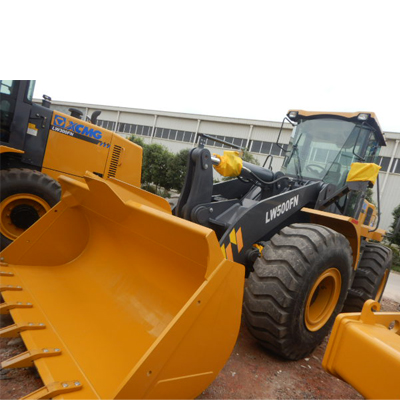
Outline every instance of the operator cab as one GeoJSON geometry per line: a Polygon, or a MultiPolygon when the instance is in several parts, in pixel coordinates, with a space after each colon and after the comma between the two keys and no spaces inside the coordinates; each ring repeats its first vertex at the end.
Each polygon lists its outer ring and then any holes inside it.
{"type": "Polygon", "coordinates": [[[0,107],[1,115],[0,124],[1,142],[20,148],[21,146],[21,141],[19,137],[17,138],[16,143],[12,143],[13,137],[10,137],[10,132],[16,130],[26,123],[25,130],[28,123],[29,112],[25,112],[32,104],[33,93],[35,85],[35,81],[2,80],[0,80],[0,107]]]}
{"type": "Polygon", "coordinates": [[[291,110],[287,115],[290,121],[295,124],[288,148],[288,153],[281,170],[287,175],[295,177],[300,181],[315,180],[320,180],[326,183],[334,184],[338,189],[344,186],[352,163],[357,162],[375,163],[379,154],[380,147],[386,145],[385,140],[375,114],[367,112],[349,113],[327,113],[310,112],[299,110],[291,110]]]}

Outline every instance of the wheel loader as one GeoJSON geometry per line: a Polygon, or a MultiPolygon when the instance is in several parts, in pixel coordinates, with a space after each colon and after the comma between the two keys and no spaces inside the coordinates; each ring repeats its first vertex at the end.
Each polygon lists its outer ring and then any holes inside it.
{"type": "Polygon", "coordinates": [[[113,177],[136,186],[140,185],[141,148],[108,130],[98,127],[96,123],[99,111],[93,112],[90,122],[82,120],[82,112],[71,107],[69,116],[57,111],[50,110],[51,98],[45,95],[41,106],[32,102],[35,81],[0,80],[1,136],[0,150],[1,158],[1,169],[0,173],[1,189],[0,210],[1,248],[5,247],[48,211],[60,200],[61,188],[57,180],[60,175],[69,176],[82,181],[86,170],[105,178],[113,177]]]}
{"type": "Polygon", "coordinates": [[[391,252],[379,244],[385,232],[378,228],[379,213],[374,205],[365,200],[367,188],[376,183],[379,167],[374,163],[385,140],[374,113],[326,113],[291,110],[285,118],[295,126],[286,153],[282,171],[277,171],[243,162],[235,151],[227,151],[223,156],[210,153],[204,141],[220,139],[203,136],[189,155],[186,181],[178,202],[172,213],[166,201],[120,179],[104,179],[88,171],[81,182],[65,175],[58,178],[63,189],[61,201],[57,204],[1,253],[3,312],[12,314],[15,324],[0,332],[2,336],[22,336],[28,352],[2,363],[3,367],[37,366],[45,386],[27,398],[192,398],[200,394],[215,377],[228,358],[237,337],[242,310],[250,331],[263,346],[283,357],[294,360],[310,354],[330,330],[337,314],[343,309],[358,309],[366,299],[380,300],[391,266],[391,252]],[[218,172],[233,179],[213,185],[213,165],[218,172]]]}
{"type": "MultiPolygon", "coordinates": [[[[250,332],[266,348],[287,359],[296,360],[307,356],[319,345],[330,330],[337,314],[343,311],[360,311],[366,299],[380,300],[391,268],[392,251],[379,243],[386,232],[378,228],[379,214],[375,206],[365,200],[367,189],[375,184],[380,167],[374,163],[385,140],[375,114],[366,112],[348,113],[327,113],[290,110],[285,119],[295,126],[287,149],[276,142],[287,153],[282,168],[277,172],[242,161],[236,151],[226,151],[223,156],[213,155],[201,144],[191,152],[186,182],[174,213],[179,217],[213,229],[216,233],[225,257],[246,266],[246,280],[243,307],[243,313],[250,332]],[[236,178],[213,185],[211,164],[223,175],[236,178]]],[[[203,137],[203,142],[218,138],[203,137]]]]}

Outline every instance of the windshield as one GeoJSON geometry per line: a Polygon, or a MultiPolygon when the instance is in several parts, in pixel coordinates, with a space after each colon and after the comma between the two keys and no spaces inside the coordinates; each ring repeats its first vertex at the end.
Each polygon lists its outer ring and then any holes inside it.
{"type": "Polygon", "coordinates": [[[352,163],[359,161],[374,162],[378,154],[379,146],[370,127],[357,124],[352,122],[329,118],[321,118],[310,120],[300,121],[294,130],[289,143],[289,154],[283,165],[282,170],[285,174],[296,176],[300,179],[320,179],[328,183],[333,183],[339,187],[343,186],[352,163]]]}

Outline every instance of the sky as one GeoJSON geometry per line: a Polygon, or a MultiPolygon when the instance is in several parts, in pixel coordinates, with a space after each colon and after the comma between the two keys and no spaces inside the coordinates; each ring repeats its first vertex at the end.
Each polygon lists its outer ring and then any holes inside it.
{"type": "Polygon", "coordinates": [[[2,74],[8,79],[37,79],[34,97],[41,98],[44,93],[56,100],[157,110],[275,121],[281,121],[289,109],[301,109],[313,111],[375,111],[383,131],[400,132],[400,0],[331,0],[197,1],[152,0],[140,1],[125,0],[99,1],[86,0],[52,1],[2,1],[2,30],[17,33],[8,41],[2,40],[2,74]],[[9,54],[8,62],[4,64],[4,54],[9,54]],[[4,18],[15,14],[19,18],[4,18]]]}

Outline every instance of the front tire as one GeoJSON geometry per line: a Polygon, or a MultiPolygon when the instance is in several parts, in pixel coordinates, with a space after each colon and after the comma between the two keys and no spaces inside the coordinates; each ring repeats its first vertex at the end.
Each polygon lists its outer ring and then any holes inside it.
{"type": "Polygon", "coordinates": [[[1,250],[6,247],[22,233],[27,229],[60,200],[61,194],[61,188],[58,182],[47,175],[34,170],[19,168],[15,168],[0,171],[1,194],[0,201],[0,220],[1,242],[1,250]]]}
{"type": "Polygon", "coordinates": [[[329,228],[313,224],[293,224],[283,229],[271,238],[263,250],[262,255],[254,264],[254,270],[247,279],[244,297],[244,316],[251,333],[264,347],[285,358],[292,360],[297,360],[310,354],[322,341],[329,332],[337,315],[342,309],[349,287],[352,268],[352,253],[349,243],[345,237],[329,228]]]}

